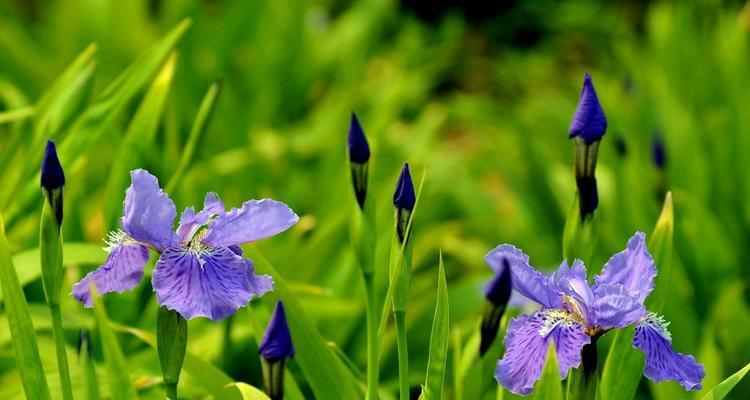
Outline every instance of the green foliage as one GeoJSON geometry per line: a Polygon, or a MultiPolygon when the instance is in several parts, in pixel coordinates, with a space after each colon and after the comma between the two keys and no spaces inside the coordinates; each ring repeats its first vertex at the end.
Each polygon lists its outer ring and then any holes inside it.
{"type": "Polygon", "coordinates": [[[450,329],[449,322],[449,304],[447,287],[442,257],[441,254],[439,262],[439,270],[437,294],[437,300],[430,338],[430,348],[425,383],[422,389],[421,398],[426,400],[433,399],[441,399],[443,395],[443,386],[447,360],[449,333],[450,329]]]}
{"type": "MultiPolygon", "coordinates": [[[[425,23],[394,1],[240,1],[28,1],[0,3],[0,205],[9,245],[3,266],[6,274],[16,273],[20,287],[2,288],[0,324],[0,398],[23,399],[26,381],[48,380],[53,397],[58,391],[52,324],[41,283],[39,252],[40,197],[38,175],[45,139],[55,139],[67,175],[60,306],[66,351],[74,354],[76,329],[92,326],[96,309],[104,309],[115,329],[129,381],[142,399],[164,398],[155,336],[157,313],[148,264],[143,283],[128,293],[107,295],[94,311],[84,308],[69,295],[72,284],[105,260],[101,237],[117,226],[130,168],[146,168],[159,177],[179,209],[202,202],[205,191],[215,191],[230,208],[248,199],[270,197],[288,203],[302,218],[291,231],[246,249],[260,271],[273,273],[278,290],[249,305],[250,318],[238,317],[216,324],[200,319],[189,322],[190,334],[179,393],[187,399],[223,396],[261,385],[261,367],[256,355],[268,304],[279,297],[294,304],[288,310],[298,357],[289,361],[285,379],[289,398],[326,397],[361,398],[367,361],[365,305],[357,259],[349,234],[353,198],[345,148],[350,111],[354,110],[365,127],[372,152],[368,189],[370,230],[361,242],[378,244],[359,257],[372,260],[375,315],[391,311],[388,270],[393,221],[390,195],[402,162],[430,172],[415,216],[407,315],[411,383],[424,382],[430,359],[429,333],[435,320],[435,260],[443,249],[452,340],[443,387],[444,398],[495,399],[494,367],[503,350],[504,328],[485,358],[478,357],[478,323],[483,304],[482,289],[492,274],[481,257],[504,241],[523,249],[539,269],[553,270],[562,255],[583,257],[590,276],[637,231],[651,232],[668,190],[673,194],[672,236],[647,235],[660,272],[648,306],[667,316],[676,351],[694,355],[707,369],[703,392],[686,393],[674,383],[648,384],[642,376],[642,354],[631,346],[632,331],[609,332],[599,340],[602,399],[699,398],[750,361],[749,296],[750,174],[745,173],[750,145],[750,73],[747,15],[736,2],[687,1],[650,3],[571,1],[514,2],[497,17],[484,23],[469,22],[458,11],[425,23]],[[598,154],[599,205],[588,233],[566,222],[570,205],[576,214],[572,143],[566,134],[584,71],[592,74],[609,123],[598,154]],[[664,140],[667,162],[661,170],[652,163],[651,142],[657,131],[664,140]],[[30,368],[13,353],[19,347],[40,349],[30,368]]],[[[70,362],[74,396],[84,398],[84,372],[98,381],[104,399],[113,387],[103,336],[93,334],[91,363],[70,362]]],[[[380,328],[380,398],[392,399],[399,381],[394,323],[386,318],[380,328]]],[[[749,398],[750,382],[740,379],[727,398],[749,398]]],[[[510,306],[503,324],[522,311],[510,306]]]]}
{"type": "MultiPolygon", "coordinates": [[[[563,399],[563,389],[560,380],[560,373],[559,371],[554,342],[550,340],[548,348],[547,356],[541,376],[540,380],[534,385],[533,400],[544,400],[563,399]]],[[[580,398],[578,397],[567,397],[570,398],[580,398]]]]}

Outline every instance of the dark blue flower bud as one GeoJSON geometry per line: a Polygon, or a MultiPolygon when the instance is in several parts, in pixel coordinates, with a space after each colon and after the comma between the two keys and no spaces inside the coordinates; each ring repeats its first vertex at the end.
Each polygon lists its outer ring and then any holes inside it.
{"type": "Polygon", "coordinates": [[[65,179],[63,170],[59,160],[57,154],[54,142],[48,139],[46,147],[41,169],[41,185],[45,190],[49,191],[63,187],[65,183],[65,179]]]}
{"type": "Polygon", "coordinates": [[[579,137],[587,143],[591,143],[600,140],[605,133],[607,126],[607,120],[597,96],[590,74],[585,74],[582,90],[577,107],[569,128],[569,137],[579,137]]]}
{"type": "Polygon", "coordinates": [[[350,125],[348,133],[348,140],[350,161],[354,163],[366,163],[370,157],[370,149],[362,128],[355,114],[352,111],[350,125]]]}
{"type": "Polygon", "coordinates": [[[577,178],[576,182],[579,194],[579,208],[581,219],[582,221],[594,212],[598,206],[598,191],[596,177],[591,176],[577,178]]]}
{"type": "Polygon", "coordinates": [[[667,161],[665,152],[664,143],[662,137],[658,133],[653,136],[651,149],[652,151],[652,160],[655,166],[659,169],[663,169],[665,166],[667,161]]]}
{"type": "Polygon", "coordinates": [[[396,209],[400,209],[410,211],[414,209],[416,198],[413,184],[409,169],[408,163],[404,163],[402,170],[397,182],[393,198],[393,203],[396,209]]]}
{"type": "Polygon", "coordinates": [[[480,331],[480,356],[482,356],[489,350],[497,335],[502,317],[505,310],[511,294],[512,285],[511,280],[511,269],[507,259],[502,259],[502,269],[497,272],[485,289],[485,297],[487,300],[483,314],[480,331]]]}
{"type": "Polygon", "coordinates": [[[276,306],[268,324],[261,342],[259,346],[259,353],[266,361],[273,362],[283,360],[294,356],[295,352],[292,342],[291,337],[284,310],[283,304],[279,301],[276,306]]]}

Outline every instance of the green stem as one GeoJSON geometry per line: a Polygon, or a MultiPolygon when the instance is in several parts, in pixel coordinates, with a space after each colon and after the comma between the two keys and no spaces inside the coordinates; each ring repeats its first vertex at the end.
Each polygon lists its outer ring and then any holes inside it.
{"type": "Polygon", "coordinates": [[[405,314],[405,311],[394,311],[394,317],[397,336],[397,347],[399,371],[399,386],[400,400],[409,400],[409,374],[408,357],[407,338],[405,314]]]}
{"type": "Polygon", "coordinates": [[[62,391],[63,399],[66,400],[71,400],[73,399],[71,383],[63,330],[60,306],[59,304],[49,304],[52,320],[52,328],[55,344],[58,368],[62,391]]]}
{"type": "Polygon", "coordinates": [[[366,307],[367,339],[367,387],[366,400],[378,400],[379,363],[378,332],[377,304],[373,274],[368,272],[363,272],[363,277],[365,285],[366,307]]]}
{"type": "Polygon", "coordinates": [[[172,382],[170,383],[165,383],[166,391],[166,399],[171,400],[177,400],[177,382],[172,382]]]}

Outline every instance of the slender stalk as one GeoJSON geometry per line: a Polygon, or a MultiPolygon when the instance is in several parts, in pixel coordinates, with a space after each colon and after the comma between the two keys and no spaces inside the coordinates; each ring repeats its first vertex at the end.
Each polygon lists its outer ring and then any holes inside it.
{"type": "Polygon", "coordinates": [[[171,400],[177,400],[177,385],[176,381],[171,383],[165,383],[166,391],[166,399],[171,400]]]}
{"type": "Polygon", "coordinates": [[[405,311],[394,311],[394,317],[397,336],[397,347],[399,371],[399,386],[400,400],[409,400],[409,376],[408,355],[407,338],[405,314],[405,311]]]}
{"type": "Polygon", "coordinates": [[[366,307],[367,341],[367,387],[366,400],[378,400],[379,365],[379,352],[378,329],[377,306],[373,274],[370,272],[363,272],[363,277],[365,285],[366,307]]]}
{"type": "Polygon", "coordinates": [[[59,303],[58,304],[49,304],[52,320],[52,330],[55,344],[59,376],[62,390],[63,400],[73,400],[69,369],[62,325],[61,311],[59,303]]]}

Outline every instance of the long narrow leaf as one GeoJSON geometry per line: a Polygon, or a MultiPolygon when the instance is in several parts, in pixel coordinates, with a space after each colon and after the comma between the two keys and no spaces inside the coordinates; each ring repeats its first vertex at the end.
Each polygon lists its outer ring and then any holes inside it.
{"type": "Polygon", "coordinates": [[[296,352],[295,358],[312,389],[317,399],[353,399],[361,397],[361,393],[357,390],[353,379],[340,359],[330,350],[322,336],[304,312],[300,303],[288,287],[285,281],[271,264],[256,250],[251,248],[249,252],[257,267],[259,272],[270,274],[275,282],[275,291],[262,298],[267,301],[275,301],[279,299],[283,301],[286,314],[296,352]]]}
{"type": "Polygon", "coordinates": [[[553,341],[550,341],[547,354],[547,359],[540,379],[535,385],[533,395],[533,400],[556,400],[563,399],[563,391],[560,379],[560,375],[553,341]]]}
{"type": "Polygon", "coordinates": [[[4,300],[5,311],[7,315],[18,369],[27,398],[32,399],[49,399],[50,395],[39,352],[36,336],[26,300],[14,268],[2,221],[0,217],[0,283],[6,296],[4,300]]]}
{"type": "Polygon", "coordinates": [[[430,340],[430,349],[425,384],[423,388],[422,397],[427,400],[432,399],[441,399],[442,395],[445,372],[446,367],[449,335],[449,301],[443,261],[441,252],[439,262],[439,275],[438,282],[437,299],[430,340]]]}
{"type": "MultiPolygon", "coordinates": [[[[94,299],[94,313],[99,332],[102,349],[108,374],[111,396],[113,400],[129,400],[138,398],[131,382],[128,372],[127,364],[117,337],[108,319],[104,305],[101,298],[93,293],[94,299]]],[[[92,293],[94,290],[92,284],[92,293]]]]}
{"type": "Polygon", "coordinates": [[[723,381],[703,397],[703,400],[720,400],[725,398],[732,390],[744,377],[750,370],[750,362],[747,365],[723,381]]]}

